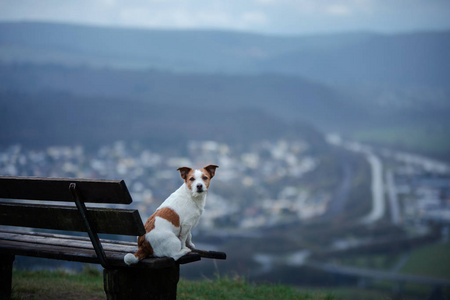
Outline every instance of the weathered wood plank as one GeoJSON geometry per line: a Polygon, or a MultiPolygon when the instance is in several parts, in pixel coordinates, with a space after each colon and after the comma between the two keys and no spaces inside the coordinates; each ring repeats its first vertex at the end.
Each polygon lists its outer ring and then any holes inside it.
{"type": "MultiPolygon", "coordinates": [[[[28,227],[83,232],[86,230],[77,208],[68,206],[46,205],[0,202],[0,224],[4,225],[28,227]]],[[[138,210],[103,208],[88,208],[88,213],[92,223],[91,225],[97,233],[125,235],[139,236],[145,234],[145,231],[138,210]]]]}
{"type": "Polygon", "coordinates": [[[215,259],[220,259],[225,260],[226,258],[226,253],[222,252],[212,251],[208,251],[196,249],[192,251],[194,252],[192,253],[196,253],[200,255],[201,257],[215,259]]]}
{"type": "MultiPolygon", "coordinates": [[[[66,246],[75,248],[86,249],[92,249],[93,247],[91,242],[89,239],[83,240],[76,240],[71,238],[71,236],[66,236],[63,238],[46,237],[42,236],[38,236],[31,234],[0,233],[0,243],[4,240],[17,241],[26,242],[34,244],[48,245],[59,246],[66,246]]],[[[111,242],[106,242],[102,241],[102,246],[105,251],[111,251],[122,252],[124,254],[137,251],[137,243],[130,243],[127,245],[122,244],[118,244],[111,242]]]]}
{"type": "MultiPolygon", "coordinates": [[[[89,237],[85,236],[61,234],[51,233],[37,232],[26,230],[22,230],[10,228],[6,229],[0,227],[0,235],[10,235],[8,234],[17,235],[30,235],[39,237],[52,238],[59,238],[61,239],[70,238],[71,240],[90,241],[89,237]]],[[[131,245],[135,245],[136,247],[136,242],[122,241],[107,239],[100,239],[101,242],[104,243],[120,244],[128,246],[131,245]]]]}
{"type": "Polygon", "coordinates": [[[25,242],[16,241],[2,240],[0,244],[0,252],[9,252],[14,253],[17,255],[32,256],[37,257],[58,259],[91,263],[99,263],[96,255],[94,250],[84,249],[76,249],[68,247],[60,246],[47,246],[36,244],[32,244],[25,242]]]}
{"type": "MultiPolygon", "coordinates": [[[[74,261],[88,263],[99,264],[95,251],[93,249],[86,249],[52,245],[32,244],[26,242],[2,240],[0,244],[0,253],[14,253],[17,255],[30,256],[44,258],[63,260],[74,261]]],[[[155,269],[173,266],[176,262],[172,258],[166,257],[160,258],[148,258],[143,260],[138,264],[132,267],[145,268],[155,268],[155,269]]],[[[123,252],[106,251],[108,265],[112,267],[128,267],[123,260],[123,252]]]]}
{"type": "MultiPolygon", "coordinates": [[[[31,235],[5,234],[0,234],[0,243],[4,240],[26,242],[32,244],[48,245],[59,246],[63,246],[84,249],[92,249],[92,244],[90,240],[77,240],[71,239],[69,235],[65,238],[53,238],[38,236],[31,235]]],[[[131,252],[136,252],[137,248],[136,243],[128,245],[115,244],[111,243],[102,243],[104,251],[111,251],[122,252],[125,254],[131,252]]]]}
{"type": "MultiPolygon", "coordinates": [[[[60,246],[61,245],[70,246],[76,248],[81,248],[92,249],[92,244],[89,239],[90,238],[85,237],[62,235],[35,233],[21,233],[16,231],[10,232],[4,232],[0,231],[0,240],[11,240],[28,242],[37,244],[52,245],[60,246]]],[[[104,250],[109,251],[122,252],[124,256],[127,253],[133,253],[137,251],[137,242],[129,242],[100,239],[104,250]]],[[[203,258],[218,259],[226,259],[226,253],[222,252],[199,250],[201,249],[196,249],[192,252],[199,255],[203,258]]]]}
{"type": "Polygon", "coordinates": [[[99,180],[83,179],[61,178],[20,177],[0,176],[0,198],[9,199],[18,199],[37,200],[56,201],[73,202],[73,196],[69,189],[70,183],[76,183],[77,189],[80,193],[85,203],[102,203],[125,204],[129,204],[133,201],[123,180],[99,180]]]}
{"type": "MultiPolygon", "coordinates": [[[[57,235],[36,233],[24,233],[1,231],[0,234],[0,251],[13,253],[20,255],[66,260],[93,263],[99,263],[92,245],[88,238],[68,236],[66,235],[57,235]]],[[[119,267],[128,267],[123,263],[123,258],[126,253],[134,252],[138,249],[136,243],[128,242],[118,242],[110,240],[101,240],[110,266],[119,267]]],[[[132,267],[145,268],[163,268],[171,266],[176,262],[172,258],[164,257],[161,258],[151,257],[140,261],[142,262],[132,267]]],[[[187,255],[175,263],[184,264],[200,260],[201,256],[195,253],[187,255]]]]}

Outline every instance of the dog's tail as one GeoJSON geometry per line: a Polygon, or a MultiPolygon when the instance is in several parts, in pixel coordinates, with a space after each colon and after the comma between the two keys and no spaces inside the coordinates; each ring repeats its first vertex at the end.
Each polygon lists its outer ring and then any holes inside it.
{"type": "Polygon", "coordinates": [[[137,263],[141,260],[148,256],[148,252],[143,249],[139,248],[137,252],[133,254],[131,253],[126,254],[124,257],[124,262],[128,265],[136,264],[137,263]]]}
{"type": "Polygon", "coordinates": [[[135,264],[139,262],[139,260],[134,254],[130,253],[129,253],[124,256],[124,262],[128,265],[130,265],[135,264]]]}

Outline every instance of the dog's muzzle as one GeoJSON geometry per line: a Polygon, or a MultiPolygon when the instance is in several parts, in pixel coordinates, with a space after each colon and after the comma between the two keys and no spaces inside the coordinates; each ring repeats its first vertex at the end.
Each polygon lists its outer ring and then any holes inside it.
{"type": "Polygon", "coordinates": [[[201,184],[197,184],[196,189],[197,187],[197,191],[198,193],[202,193],[204,190],[203,189],[203,185],[201,184]]]}

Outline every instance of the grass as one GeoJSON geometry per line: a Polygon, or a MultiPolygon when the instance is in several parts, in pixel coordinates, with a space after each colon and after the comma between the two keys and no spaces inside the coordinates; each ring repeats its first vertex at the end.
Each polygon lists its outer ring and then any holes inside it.
{"type": "Polygon", "coordinates": [[[450,279],[450,240],[445,243],[438,243],[421,247],[411,252],[410,257],[406,263],[400,271],[402,273],[433,277],[448,279],[450,279]]]}
{"type": "MultiPolygon", "coordinates": [[[[47,270],[35,271],[25,271],[13,270],[13,295],[12,299],[18,300],[29,299],[62,299],[66,300],[85,299],[94,300],[106,298],[103,289],[103,281],[101,272],[91,267],[86,267],[81,273],[70,273],[59,270],[51,271],[47,270]]],[[[228,278],[218,278],[214,280],[190,281],[180,280],[177,293],[179,299],[275,299],[328,300],[337,299],[332,294],[319,291],[302,292],[288,286],[267,284],[257,285],[252,284],[243,279],[237,278],[232,279],[228,278]]]]}
{"type": "Polygon", "coordinates": [[[347,257],[341,258],[338,262],[343,265],[351,266],[360,268],[386,271],[390,271],[403,256],[408,255],[409,257],[399,271],[398,273],[446,279],[450,279],[450,241],[444,242],[446,243],[439,242],[419,247],[411,251],[410,253],[406,252],[399,254],[370,254],[354,255],[347,257]]]}
{"type": "MultiPolygon", "coordinates": [[[[288,286],[276,284],[253,284],[242,278],[219,277],[213,280],[190,281],[181,279],[178,285],[178,299],[265,299],[284,299],[319,300],[344,299],[348,300],[365,299],[394,299],[395,297],[392,292],[393,282],[370,282],[366,289],[359,289],[355,287],[303,288],[299,289],[288,286]]],[[[62,299],[66,300],[85,299],[95,300],[106,298],[103,289],[103,281],[101,272],[97,269],[88,266],[80,273],[70,273],[60,270],[51,271],[47,270],[34,271],[14,270],[13,275],[13,299],[62,299]]],[[[450,242],[428,245],[412,251],[408,260],[400,271],[404,273],[443,278],[450,278],[450,242]]],[[[401,299],[427,299],[434,288],[422,285],[411,285],[407,284],[403,286],[405,294],[401,299]]],[[[378,264],[381,270],[392,263],[376,256],[370,263],[373,267],[378,264]]],[[[365,265],[369,262],[356,257],[353,263],[365,265]]],[[[444,291],[445,297],[450,297],[450,291],[447,287],[444,291]]]]}
{"type": "Polygon", "coordinates": [[[67,300],[84,299],[96,300],[99,299],[105,299],[105,295],[103,289],[103,281],[102,274],[98,270],[91,267],[87,267],[80,273],[71,273],[60,270],[51,271],[47,270],[33,271],[13,271],[13,279],[12,286],[13,292],[12,299],[63,299],[67,300]]]}
{"type": "Polygon", "coordinates": [[[319,291],[317,292],[302,292],[288,286],[267,284],[259,285],[255,285],[247,282],[246,280],[237,278],[233,279],[225,278],[219,278],[213,281],[206,280],[193,282],[184,280],[180,281],[178,288],[178,297],[181,299],[187,299],[191,300],[198,299],[252,299],[303,299],[305,300],[320,299],[324,300],[329,299],[336,299],[333,295],[319,291]]]}
{"type": "Polygon", "coordinates": [[[398,147],[412,151],[417,151],[433,155],[446,156],[450,151],[450,140],[448,137],[448,133],[449,127],[433,129],[417,126],[412,126],[408,127],[401,127],[381,128],[362,130],[355,133],[352,137],[362,142],[370,142],[382,144],[394,147],[398,147]]]}

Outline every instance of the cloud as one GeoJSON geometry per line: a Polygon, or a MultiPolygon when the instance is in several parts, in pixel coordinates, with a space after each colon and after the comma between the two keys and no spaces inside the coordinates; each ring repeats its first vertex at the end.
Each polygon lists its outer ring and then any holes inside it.
{"type": "Polygon", "coordinates": [[[272,33],[294,34],[312,32],[361,30],[386,31],[390,32],[423,29],[450,29],[450,0],[413,0],[403,1],[381,0],[253,0],[249,1],[233,0],[198,0],[194,1],[180,0],[41,0],[0,0],[0,20],[32,20],[66,22],[112,26],[126,26],[152,28],[214,28],[272,33]]]}
{"type": "Polygon", "coordinates": [[[141,7],[137,6],[122,6],[119,11],[117,21],[121,25],[152,27],[179,28],[216,28],[240,30],[250,30],[254,26],[261,26],[267,24],[268,20],[267,14],[261,11],[249,10],[242,11],[227,7],[219,3],[212,4],[201,7],[197,7],[190,5],[180,5],[176,6],[160,5],[149,5],[141,7]]]}
{"type": "Polygon", "coordinates": [[[258,11],[249,11],[251,12],[246,12],[242,14],[241,19],[244,25],[249,24],[266,24],[268,20],[268,19],[265,13],[258,11]]]}
{"type": "Polygon", "coordinates": [[[352,12],[352,10],[347,6],[340,4],[331,4],[333,5],[329,5],[323,8],[323,10],[326,14],[338,16],[343,16],[350,15],[352,12]]]}

